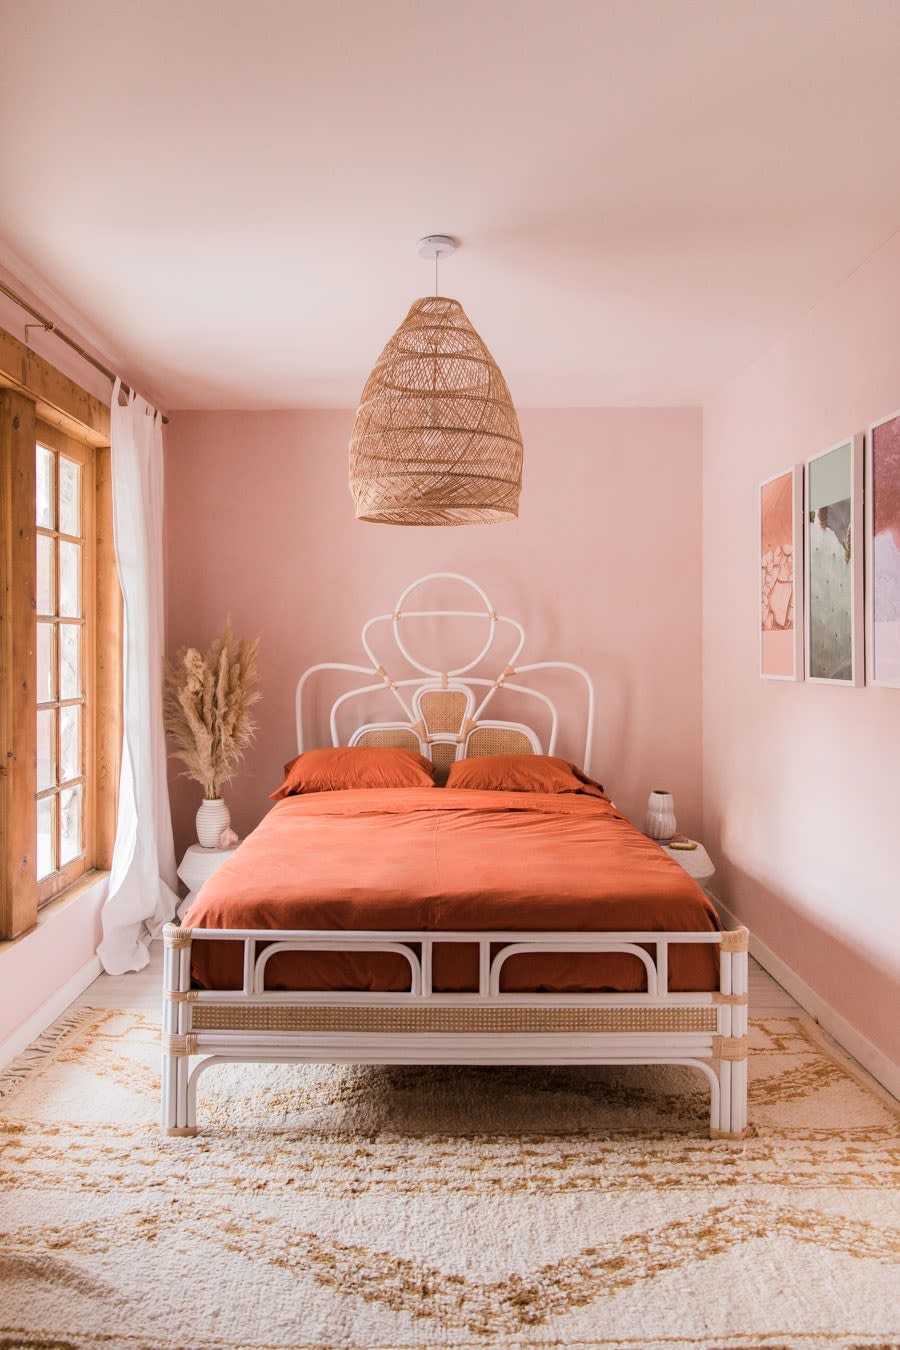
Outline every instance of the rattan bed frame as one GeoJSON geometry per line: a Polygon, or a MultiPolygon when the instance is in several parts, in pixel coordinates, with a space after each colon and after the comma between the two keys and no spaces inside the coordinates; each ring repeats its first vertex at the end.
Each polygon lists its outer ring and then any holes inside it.
{"type": "MultiPolygon", "coordinates": [[[[170,1135],[196,1135],[197,1080],[210,1065],[239,1061],[465,1064],[680,1064],[700,1070],[710,1087],[710,1132],[713,1137],[742,1138],[747,1122],[748,934],[745,928],[722,932],[501,932],[194,929],[170,924],[165,927],[162,1082],[162,1127],[170,1135]],[[500,992],[500,975],[506,959],[522,952],[627,952],[644,962],[647,988],[639,993],[519,994],[500,992]],[[266,991],[266,963],[278,951],[398,952],[410,965],[410,990],[402,993],[266,991]],[[243,981],[240,991],[204,991],[190,988],[191,945],[209,940],[242,943],[243,981]],[[668,955],[672,944],[714,943],[720,951],[718,991],[674,994],[668,988],[668,955]],[[480,952],[478,993],[441,994],[432,987],[433,954],[436,943],[476,943],[480,952]]],[[[567,661],[518,664],[526,639],[521,624],[496,612],[481,587],[456,573],[434,573],[408,586],[391,612],[368,620],[361,634],[368,665],[320,664],[305,672],[297,686],[297,748],[304,750],[303,699],[311,678],[324,670],[366,676],[366,683],[339,696],[331,708],[330,725],[332,744],[402,746],[430,756],[440,777],[456,757],[545,750],[530,725],[485,716],[499,690],[540,703],[550,721],[545,753],[555,752],[558,726],[556,706],[548,696],[511,678],[537,671],[566,671],[582,684],[586,694],[584,766],[589,768],[594,716],[594,692],[588,672],[567,661]],[[487,621],[488,639],[472,661],[449,672],[432,669],[415,659],[401,630],[415,619],[487,621]],[[341,715],[355,699],[387,690],[394,696],[403,718],[358,725],[344,742],[340,733],[341,715]],[[482,609],[405,609],[412,592],[430,583],[467,585],[481,598],[482,609]],[[370,639],[379,626],[389,626],[400,654],[419,674],[395,680],[375,657],[370,639]],[[488,659],[499,631],[513,635],[513,652],[495,678],[476,677],[470,673],[488,659]]]]}

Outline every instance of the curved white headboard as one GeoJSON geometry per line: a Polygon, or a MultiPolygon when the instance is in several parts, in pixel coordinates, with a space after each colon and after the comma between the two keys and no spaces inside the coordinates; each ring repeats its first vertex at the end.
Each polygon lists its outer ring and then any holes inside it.
{"type": "Polygon", "coordinates": [[[303,751],[303,696],[310,678],[321,671],[344,672],[370,677],[366,683],[342,693],[333,703],[329,719],[332,744],[406,746],[430,758],[438,770],[445,772],[453,760],[467,756],[514,752],[555,753],[559,721],[556,705],[544,692],[514,682],[511,677],[535,671],[570,671],[582,679],[587,690],[583,768],[589,767],[594,717],[594,688],[589,674],[580,666],[566,661],[546,661],[518,664],[525,642],[525,632],[519,621],[497,613],[482,587],[462,574],[443,572],[424,575],[406,588],[390,613],[374,616],[363,625],[361,636],[363,650],[370,664],[322,663],[310,667],[300,678],[295,696],[298,751],[303,751]],[[452,669],[438,670],[421,663],[408,649],[401,632],[404,619],[488,619],[488,638],[472,661],[452,669]],[[403,714],[401,720],[370,722],[356,728],[344,743],[338,736],[338,716],[354,699],[389,688],[403,714]],[[483,609],[404,609],[408,596],[429,582],[458,582],[474,591],[483,603],[483,609]],[[549,715],[550,729],[546,750],[528,721],[503,721],[485,716],[491,702],[500,688],[521,698],[524,712],[540,703],[549,715]],[[378,625],[390,625],[397,650],[419,675],[395,680],[377,659],[369,639],[378,625]],[[503,625],[512,630],[516,641],[511,657],[492,679],[468,673],[489,660],[497,635],[503,625]]]}

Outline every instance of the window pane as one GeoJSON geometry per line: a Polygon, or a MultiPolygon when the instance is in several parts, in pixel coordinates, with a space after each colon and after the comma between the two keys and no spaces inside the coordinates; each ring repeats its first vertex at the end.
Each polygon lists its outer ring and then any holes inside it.
{"type": "Polygon", "coordinates": [[[37,711],[36,787],[38,792],[54,786],[56,782],[56,748],[55,727],[57,714],[55,708],[37,711]]]}
{"type": "Polygon", "coordinates": [[[51,529],[55,529],[54,510],[54,456],[51,451],[38,444],[36,448],[36,524],[51,529]]]}
{"type": "Polygon", "coordinates": [[[82,684],[80,658],[80,625],[60,624],[59,629],[60,653],[60,697],[64,699],[80,697],[83,691],[82,684]]]}
{"type": "Polygon", "coordinates": [[[54,538],[39,534],[36,541],[37,547],[37,613],[44,615],[55,615],[54,551],[56,546],[54,538]]]}
{"type": "Polygon", "coordinates": [[[60,708],[60,781],[68,781],[81,775],[81,710],[79,705],[60,708]]]}
{"type": "Polygon", "coordinates": [[[37,805],[36,873],[38,882],[56,870],[55,816],[57,800],[54,796],[38,800],[37,805]]]}
{"type": "Polygon", "coordinates": [[[36,653],[37,685],[37,702],[42,703],[53,701],[56,696],[56,670],[54,656],[54,625],[39,622],[37,626],[36,653]]]}
{"type": "Polygon", "coordinates": [[[61,827],[60,832],[60,866],[63,866],[82,853],[81,835],[82,831],[82,789],[80,785],[60,792],[61,827]]]}
{"type": "Polygon", "coordinates": [[[59,541],[60,591],[60,615],[72,617],[81,617],[81,545],[59,541]]]}
{"type": "Polygon", "coordinates": [[[60,456],[59,463],[59,532],[81,536],[81,501],[80,497],[81,479],[81,468],[79,464],[60,456]]]}

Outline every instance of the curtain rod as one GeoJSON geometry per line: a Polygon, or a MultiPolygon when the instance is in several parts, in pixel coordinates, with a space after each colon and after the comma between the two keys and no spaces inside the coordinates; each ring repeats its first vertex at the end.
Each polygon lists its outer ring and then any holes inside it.
{"type": "MultiPolygon", "coordinates": [[[[83,359],[90,364],[114,384],[117,377],[115,373],[105,366],[70,337],[58,328],[56,324],[47,318],[0,280],[0,291],[30,315],[38,322],[34,325],[25,325],[26,339],[29,327],[39,326],[65,343],[83,359]]],[[[121,388],[126,394],[137,393],[128,384],[122,381],[121,388]]],[[[162,422],[168,425],[169,418],[162,414],[162,422]]]]}

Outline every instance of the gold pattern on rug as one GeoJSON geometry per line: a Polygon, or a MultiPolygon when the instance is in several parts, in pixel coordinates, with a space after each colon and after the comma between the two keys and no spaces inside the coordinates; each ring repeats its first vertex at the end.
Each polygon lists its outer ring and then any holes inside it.
{"type": "Polygon", "coordinates": [[[166,1140],[157,1131],[158,1020],[146,1014],[84,1008],[64,1018],[0,1078],[0,1350],[349,1350],[418,1350],[422,1346],[516,1350],[847,1350],[891,1346],[900,1314],[893,1268],[900,1254],[900,1130],[895,1103],[800,1020],[769,1018],[751,1028],[751,1137],[736,1145],[706,1139],[706,1089],[692,1070],[678,1067],[516,1068],[230,1065],[211,1069],[201,1083],[204,1132],[193,1140],[166,1140]]]}

